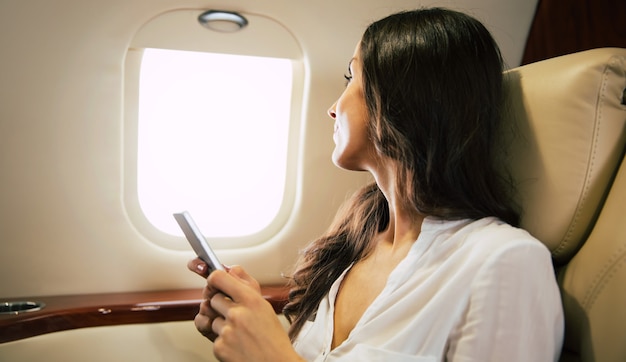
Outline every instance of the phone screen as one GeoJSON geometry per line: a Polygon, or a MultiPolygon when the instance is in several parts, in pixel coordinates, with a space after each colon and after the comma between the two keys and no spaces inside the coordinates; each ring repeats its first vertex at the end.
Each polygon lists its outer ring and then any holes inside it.
{"type": "Polygon", "coordinates": [[[187,210],[182,212],[173,214],[174,217],[183,231],[188,241],[199,258],[203,260],[209,266],[209,272],[216,270],[224,270],[224,267],[215,254],[193,219],[187,210]]]}

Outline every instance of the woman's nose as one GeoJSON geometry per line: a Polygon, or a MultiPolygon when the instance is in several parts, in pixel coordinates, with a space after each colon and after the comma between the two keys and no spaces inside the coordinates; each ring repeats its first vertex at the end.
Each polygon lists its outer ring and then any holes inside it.
{"type": "Polygon", "coordinates": [[[333,119],[337,118],[336,117],[336,113],[335,109],[336,107],[336,103],[334,103],[328,110],[327,112],[329,116],[333,119]]]}

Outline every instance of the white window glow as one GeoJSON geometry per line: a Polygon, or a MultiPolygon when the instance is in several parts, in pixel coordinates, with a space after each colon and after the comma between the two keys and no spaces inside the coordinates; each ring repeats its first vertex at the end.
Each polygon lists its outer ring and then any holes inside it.
{"type": "Polygon", "coordinates": [[[138,137],[138,195],[140,207],[148,220],[159,229],[170,234],[182,235],[171,214],[188,209],[206,236],[215,237],[248,235],[263,229],[274,219],[282,204],[285,184],[292,81],[292,65],[289,59],[270,58],[156,49],[145,49],[141,65],[139,94],[138,137]]]}

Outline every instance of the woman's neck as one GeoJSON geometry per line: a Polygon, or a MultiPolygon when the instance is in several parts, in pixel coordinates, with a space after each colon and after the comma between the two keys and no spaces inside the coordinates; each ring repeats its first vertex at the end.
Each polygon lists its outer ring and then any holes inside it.
{"type": "Polygon", "coordinates": [[[405,193],[397,189],[397,181],[395,175],[389,168],[384,168],[377,173],[372,172],[379,187],[388,202],[389,214],[389,222],[388,226],[384,231],[380,233],[381,241],[397,246],[401,244],[414,242],[417,238],[421,230],[421,226],[425,216],[407,206],[405,193]]]}

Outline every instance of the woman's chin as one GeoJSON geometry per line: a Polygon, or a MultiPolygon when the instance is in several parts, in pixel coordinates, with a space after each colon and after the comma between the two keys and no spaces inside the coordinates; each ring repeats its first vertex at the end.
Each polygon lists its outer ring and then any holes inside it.
{"type": "Polygon", "coordinates": [[[355,160],[344,157],[343,156],[336,148],[332,155],[332,161],[335,166],[342,169],[350,171],[366,171],[361,164],[355,160]]]}

